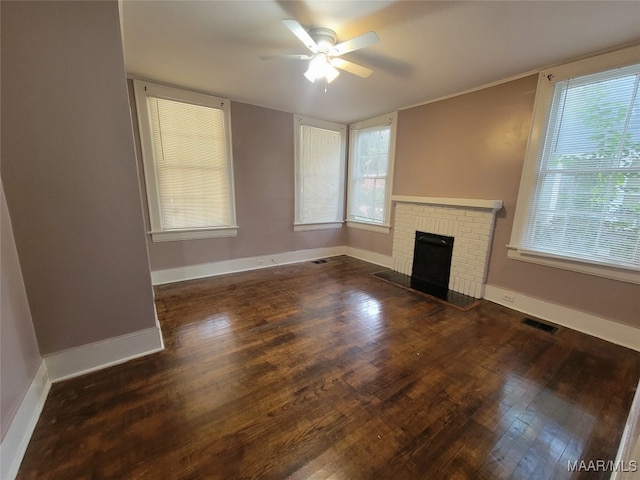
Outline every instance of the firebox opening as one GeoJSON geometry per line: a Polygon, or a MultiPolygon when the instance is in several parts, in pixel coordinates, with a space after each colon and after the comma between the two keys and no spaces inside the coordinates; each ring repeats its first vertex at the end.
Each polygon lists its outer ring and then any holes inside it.
{"type": "Polygon", "coordinates": [[[411,287],[418,290],[440,298],[447,298],[454,238],[446,236],[416,231],[415,238],[413,263],[411,279],[411,287]]]}

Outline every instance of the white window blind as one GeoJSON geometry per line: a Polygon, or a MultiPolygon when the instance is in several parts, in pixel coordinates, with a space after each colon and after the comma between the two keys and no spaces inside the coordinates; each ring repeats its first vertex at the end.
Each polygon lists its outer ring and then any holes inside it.
{"type": "Polygon", "coordinates": [[[144,82],[134,81],[135,88],[151,226],[154,241],[178,240],[224,236],[235,236],[237,229],[235,222],[228,100],[144,82]]]}
{"type": "Polygon", "coordinates": [[[296,223],[298,230],[306,229],[303,225],[314,225],[314,228],[336,228],[341,226],[344,218],[344,194],[346,126],[308,118],[296,115],[296,223]]]}
{"type": "Polygon", "coordinates": [[[223,112],[219,109],[158,98],[148,97],[148,105],[151,118],[158,185],[162,226],[163,230],[197,228],[230,225],[231,215],[229,204],[229,195],[223,112]]]}
{"type": "Polygon", "coordinates": [[[389,124],[358,130],[352,130],[351,140],[353,144],[350,173],[350,187],[349,220],[383,225],[387,222],[387,194],[389,169],[390,165],[391,128],[389,124]]]}
{"type": "Polygon", "coordinates": [[[607,265],[636,268],[640,267],[640,64],[624,67],[556,82],[553,87],[550,108],[542,145],[538,152],[537,168],[531,204],[526,215],[521,250],[607,265]]]}
{"type": "Polygon", "coordinates": [[[331,222],[341,221],[342,214],[339,200],[341,196],[341,163],[340,155],[341,133],[304,125],[301,129],[301,223],[331,222]]]}

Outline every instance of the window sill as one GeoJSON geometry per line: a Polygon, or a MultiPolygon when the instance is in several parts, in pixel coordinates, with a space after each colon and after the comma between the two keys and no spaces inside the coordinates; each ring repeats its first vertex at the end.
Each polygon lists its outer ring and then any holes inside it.
{"type": "Polygon", "coordinates": [[[616,267],[602,264],[579,261],[535,252],[527,251],[508,245],[508,250],[507,257],[511,259],[562,269],[576,272],[635,284],[640,284],[640,272],[632,268],[616,267]]]}
{"type": "Polygon", "coordinates": [[[162,242],[177,241],[201,239],[212,238],[236,237],[237,235],[238,226],[229,226],[227,227],[218,227],[198,229],[183,229],[177,230],[155,231],[149,232],[153,242],[162,242]]]}
{"type": "Polygon", "coordinates": [[[301,231],[309,231],[331,229],[338,229],[342,228],[344,222],[329,222],[327,223],[298,223],[294,224],[294,231],[298,232],[301,231]]]}
{"type": "Polygon", "coordinates": [[[391,229],[389,225],[385,225],[371,224],[362,222],[352,221],[347,221],[347,227],[353,228],[375,232],[380,233],[389,234],[391,229]]]}

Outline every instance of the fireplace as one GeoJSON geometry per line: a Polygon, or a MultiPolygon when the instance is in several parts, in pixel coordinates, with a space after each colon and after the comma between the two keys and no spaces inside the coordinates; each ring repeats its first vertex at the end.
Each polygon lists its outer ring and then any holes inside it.
{"type": "Polygon", "coordinates": [[[445,298],[447,294],[450,278],[450,273],[454,242],[454,238],[449,236],[439,235],[420,231],[416,231],[415,235],[414,252],[411,279],[411,284],[412,288],[437,296],[441,298],[445,298]]]}
{"type": "Polygon", "coordinates": [[[502,202],[498,200],[395,196],[391,198],[396,202],[394,214],[393,262],[392,271],[404,276],[417,286],[426,284],[437,285],[440,289],[452,291],[478,299],[483,297],[495,220],[495,214],[502,206],[502,202]],[[454,240],[451,251],[446,257],[451,260],[447,269],[449,273],[448,284],[441,279],[435,281],[429,274],[415,273],[414,256],[417,250],[430,244],[417,246],[415,240],[424,234],[433,234],[436,239],[442,237],[454,240]]]}

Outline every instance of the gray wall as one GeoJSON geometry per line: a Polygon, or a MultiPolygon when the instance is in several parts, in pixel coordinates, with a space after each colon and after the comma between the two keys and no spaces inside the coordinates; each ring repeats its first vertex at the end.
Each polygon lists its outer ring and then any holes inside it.
{"type": "Polygon", "coordinates": [[[136,162],[124,67],[117,2],[3,2],[2,7],[2,176],[25,285],[40,351],[44,355],[156,326],[136,167],[136,162]]]}
{"type": "MultiPolygon", "coordinates": [[[[238,237],[153,243],[148,235],[148,244],[152,271],[233,259],[309,249],[345,245],[345,229],[298,232],[293,231],[295,194],[294,187],[294,129],[293,114],[237,102],[231,102],[234,178],[238,228],[238,237]]],[[[130,99],[134,120],[140,172],[142,173],[141,153],[139,149],[139,137],[132,86],[130,81],[130,99]]],[[[146,195],[144,200],[145,214],[147,211],[146,195]]],[[[145,189],[141,174],[141,190],[145,189]]],[[[148,218],[145,225],[149,231],[148,218]]]]}

